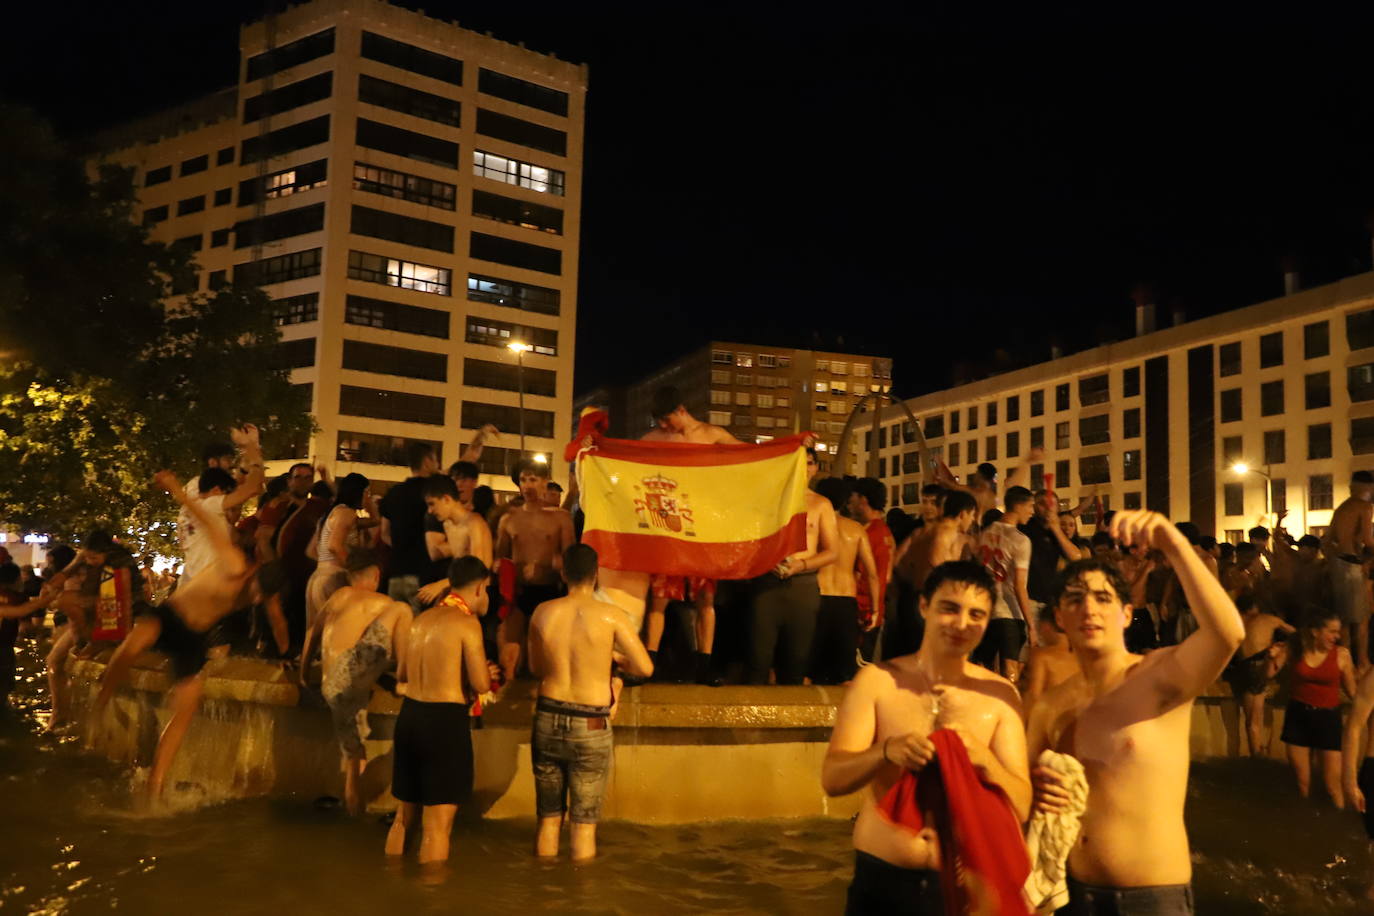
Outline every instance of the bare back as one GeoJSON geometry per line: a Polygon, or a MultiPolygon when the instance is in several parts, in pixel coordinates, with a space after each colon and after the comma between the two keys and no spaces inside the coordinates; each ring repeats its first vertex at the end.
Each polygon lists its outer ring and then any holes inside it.
{"type": "Polygon", "coordinates": [[[1374,503],[1352,496],[1343,501],[1333,513],[1329,529],[1325,537],[1326,552],[1329,558],[1333,553],[1337,556],[1345,555],[1358,557],[1362,556],[1366,548],[1373,547],[1369,539],[1369,531],[1374,512],[1374,503]]]}
{"type": "Polygon", "coordinates": [[[861,540],[867,537],[865,529],[858,522],[843,516],[837,516],[838,540],[836,546],[837,556],[834,562],[819,569],[818,582],[821,594],[827,596],[854,597],[857,593],[857,583],[854,570],[861,540]]]}
{"type": "Polygon", "coordinates": [[[562,553],[572,542],[572,523],[570,513],[563,509],[527,504],[517,510],[509,512],[501,519],[497,555],[510,558],[516,567],[519,581],[524,584],[539,585],[551,585],[559,582],[559,564],[562,553]]]}
{"type": "Polygon", "coordinates": [[[354,646],[375,620],[381,619],[394,645],[396,626],[408,626],[412,615],[408,604],[391,600],[387,595],[349,585],[341,588],[332,595],[321,610],[325,621],[321,643],[322,664],[326,670],[338,656],[354,646]]]}
{"type": "Polygon", "coordinates": [[[594,706],[610,706],[613,701],[610,682],[615,651],[649,660],[647,652],[631,629],[627,615],[619,606],[598,600],[588,592],[580,590],[566,596],[538,605],[531,619],[529,635],[530,667],[540,679],[538,695],[559,701],[594,706]]]}
{"type": "Polygon", "coordinates": [[[1240,657],[1245,658],[1267,649],[1274,643],[1276,631],[1291,632],[1293,628],[1280,618],[1272,614],[1260,613],[1243,617],[1245,629],[1245,636],[1240,649],[1240,657]]]}
{"type": "Polygon", "coordinates": [[[466,703],[465,682],[477,693],[484,693],[490,686],[480,625],[475,617],[458,608],[441,604],[414,618],[410,626],[408,647],[398,672],[398,681],[405,686],[405,696],[421,702],[466,703]]]}

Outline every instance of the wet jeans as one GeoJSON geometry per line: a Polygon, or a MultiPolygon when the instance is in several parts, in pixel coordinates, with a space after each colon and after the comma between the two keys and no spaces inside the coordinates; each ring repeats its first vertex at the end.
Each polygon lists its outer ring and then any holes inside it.
{"type": "Polygon", "coordinates": [[[1070,877],[1068,883],[1070,894],[1070,904],[1056,912],[1070,916],[1192,916],[1195,908],[1190,884],[1122,888],[1102,887],[1082,884],[1070,877]]]}
{"type": "Polygon", "coordinates": [[[558,816],[568,810],[571,823],[595,824],[599,819],[613,747],[608,707],[587,706],[539,697],[536,708],[531,745],[531,752],[535,782],[537,815],[541,818],[558,816]]]}

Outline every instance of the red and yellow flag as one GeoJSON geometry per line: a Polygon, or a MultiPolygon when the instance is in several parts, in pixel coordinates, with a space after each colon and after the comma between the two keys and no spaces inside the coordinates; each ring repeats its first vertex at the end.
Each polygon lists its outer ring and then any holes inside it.
{"type": "Polygon", "coordinates": [[[807,490],[805,454],[801,435],[781,438],[759,445],[706,445],[597,438],[595,447],[582,451],[578,463],[580,498],[586,520],[582,541],[596,549],[602,566],[611,569],[724,579],[743,579],[765,574],[788,554],[804,549],[806,541],[805,494],[807,490]]]}

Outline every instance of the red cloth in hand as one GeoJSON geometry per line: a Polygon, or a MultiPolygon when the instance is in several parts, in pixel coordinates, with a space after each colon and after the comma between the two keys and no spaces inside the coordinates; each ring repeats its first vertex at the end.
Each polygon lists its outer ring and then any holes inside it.
{"type": "Polygon", "coordinates": [[[947,916],[985,915],[1030,916],[1021,891],[1031,869],[1019,823],[1004,792],[982,780],[972,765],[961,737],[951,729],[939,729],[929,736],[936,748],[936,757],[918,774],[906,770],[878,805],[879,814],[896,826],[918,833],[927,825],[923,811],[930,812],[939,838],[944,909],[947,916]]]}
{"type": "Polygon", "coordinates": [[[502,604],[498,610],[499,619],[505,620],[512,608],[516,606],[515,599],[517,583],[515,566],[511,560],[504,558],[497,560],[498,574],[498,586],[502,604]]]}
{"type": "Polygon", "coordinates": [[[609,415],[605,410],[586,408],[580,416],[578,429],[571,442],[565,446],[564,458],[565,462],[573,462],[576,458],[581,449],[583,440],[589,436],[595,440],[606,434],[609,427],[609,415]]]}

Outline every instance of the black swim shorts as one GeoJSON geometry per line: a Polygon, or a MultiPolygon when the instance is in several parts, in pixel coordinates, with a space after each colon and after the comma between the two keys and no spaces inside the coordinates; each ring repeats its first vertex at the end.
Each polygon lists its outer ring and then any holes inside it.
{"type": "Polygon", "coordinates": [[[169,656],[174,681],[181,681],[199,674],[206,664],[207,634],[190,629],[172,607],[172,601],[153,607],[152,614],[160,622],[160,632],[153,649],[169,656]]]}
{"type": "Polygon", "coordinates": [[[1319,750],[1340,752],[1341,748],[1342,730],[1341,713],[1339,707],[1325,708],[1315,707],[1295,701],[1290,701],[1286,709],[1284,725],[1281,734],[1281,739],[1285,744],[1319,750]]]}
{"type": "Polygon", "coordinates": [[[1365,829],[1370,840],[1374,842],[1374,756],[1367,756],[1361,764],[1358,774],[1358,785],[1366,800],[1366,806],[1363,816],[1365,829]]]}
{"type": "Polygon", "coordinates": [[[903,868],[861,851],[856,851],[854,877],[847,893],[845,916],[944,916],[940,876],[937,871],[903,868]]]}
{"type": "Polygon", "coordinates": [[[470,797],[474,780],[471,729],[468,706],[464,704],[423,702],[406,697],[403,702],[395,724],[392,793],[399,801],[427,806],[465,803],[470,797]]]}

